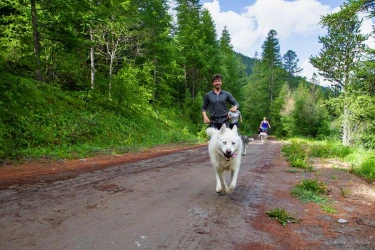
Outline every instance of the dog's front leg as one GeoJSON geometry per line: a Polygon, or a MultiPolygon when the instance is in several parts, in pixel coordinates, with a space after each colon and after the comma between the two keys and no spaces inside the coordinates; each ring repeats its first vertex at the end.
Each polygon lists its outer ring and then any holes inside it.
{"type": "Polygon", "coordinates": [[[224,171],[220,172],[216,171],[216,181],[217,179],[216,191],[217,193],[226,194],[227,192],[227,186],[225,180],[225,175],[224,171]]]}
{"type": "Polygon", "coordinates": [[[234,190],[236,186],[238,176],[239,168],[240,167],[236,167],[236,169],[235,170],[231,170],[231,180],[229,188],[227,190],[228,193],[232,193],[234,190]]]}
{"type": "Polygon", "coordinates": [[[243,146],[243,151],[242,155],[246,155],[247,148],[247,144],[244,143],[243,146]]]}
{"type": "Polygon", "coordinates": [[[220,193],[222,188],[221,187],[221,182],[218,174],[215,170],[216,180],[216,192],[219,193],[220,193]]]}

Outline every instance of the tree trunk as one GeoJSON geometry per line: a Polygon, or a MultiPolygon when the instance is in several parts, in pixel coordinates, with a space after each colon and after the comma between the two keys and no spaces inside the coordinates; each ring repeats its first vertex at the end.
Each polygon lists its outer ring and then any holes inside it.
{"type": "MultiPolygon", "coordinates": [[[[90,53],[91,69],[91,89],[94,89],[95,81],[95,69],[94,52],[94,46],[92,45],[90,49],[90,53]]],[[[94,40],[92,27],[90,25],[90,39],[93,44],[93,40],[94,40]]]]}
{"type": "Polygon", "coordinates": [[[267,115],[269,120],[272,120],[270,107],[272,106],[273,98],[274,79],[274,62],[272,62],[270,69],[271,73],[271,77],[269,86],[270,96],[270,102],[267,109],[268,109],[266,115],[266,117],[267,115]]]}
{"type": "Polygon", "coordinates": [[[116,42],[113,41],[113,38],[111,43],[107,42],[106,44],[107,50],[107,54],[108,54],[110,58],[109,71],[109,97],[111,97],[111,95],[112,81],[111,83],[113,73],[114,65],[116,58],[117,49],[120,41],[120,37],[119,36],[116,40],[116,42]]]}
{"type": "Polygon", "coordinates": [[[154,85],[153,96],[153,100],[156,100],[157,84],[157,64],[158,62],[156,56],[154,59],[154,68],[153,77],[154,83],[155,87],[154,85]]]}
{"type": "Polygon", "coordinates": [[[39,81],[43,81],[43,78],[41,72],[40,53],[40,38],[38,30],[38,24],[36,8],[36,0],[31,0],[31,10],[32,22],[34,41],[34,52],[36,67],[36,79],[39,81]]]}
{"type": "Polygon", "coordinates": [[[112,84],[111,80],[112,82],[113,67],[114,59],[114,55],[110,55],[110,59],[109,72],[109,85],[108,83],[109,96],[111,99],[111,92],[112,84]]]}
{"type": "Polygon", "coordinates": [[[350,146],[352,138],[351,139],[351,134],[350,117],[350,113],[348,108],[347,105],[344,105],[343,123],[342,125],[343,133],[342,140],[342,144],[345,146],[350,146]]]}

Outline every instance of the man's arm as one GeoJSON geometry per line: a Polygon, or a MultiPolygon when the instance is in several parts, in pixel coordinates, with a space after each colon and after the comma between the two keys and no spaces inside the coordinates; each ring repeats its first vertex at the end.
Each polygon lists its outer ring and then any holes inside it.
{"type": "Polygon", "coordinates": [[[230,108],[230,111],[235,112],[239,107],[240,106],[236,99],[228,92],[227,91],[228,98],[227,96],[227,100],[230,104],[234,105],[230,108]]]}
{"type": "Polygon", "coordinates": [[[235,105],[231,107],[230,110],[230,111],[235,112],[238,108],[239,107],[235,105]]]}
{"type": "Polygon", "coordinates": [[[209,99],[207,94],[206,94],[203,101],[202,107],[201,111],[202,109],[202,114],[205,125],[206,124],[210,123],[210,119],[207,117],[206,110],[209,104],[209,99]]]}
{"type": "Polygon", "coordinates": [[[204,123],[206,124],[210,123],[210,120],[207,116],[206,111],[202,111],[203,119],[204,119],[204,123]]]}

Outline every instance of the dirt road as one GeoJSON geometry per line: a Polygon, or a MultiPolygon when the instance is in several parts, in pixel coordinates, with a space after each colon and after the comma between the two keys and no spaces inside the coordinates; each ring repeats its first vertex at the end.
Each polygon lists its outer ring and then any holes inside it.
{"type": "Polygon", "coordinates": [[[288,165],[281,155],[281,143],[272,140],[265,144],[255,141],[248,146],[248,153],[243,159],[236,190],[230,195],[217,195],[215,191],[215,176],[209,161],[206,145],[175,149],[158,149],[140,154],[136,153],[107,158],[85,159],[64,163],[26,164],[22,166],[0,168],[0,249],[117,249],[121,250],[144,249],[258,249],[375,249],[375,187],[344,171],[332,167],[332,163],[315,163],[317,172],[287,172],[288,165]],[[318,205],[311,203],[304,204],[291,196],[290,191],[301,179],[316,177],[325,182],[330,190],[329,197],[337,214],[326,213],[318,205]],[[284,226],[268,217],[265,211],[280,207],[284,208],[302,221],[284,226]],[[338,223],[339,218],[347,220],[344,224],[338,223]],[[347,190],[347,196],[342,194],[343,189],[347,190]]]}

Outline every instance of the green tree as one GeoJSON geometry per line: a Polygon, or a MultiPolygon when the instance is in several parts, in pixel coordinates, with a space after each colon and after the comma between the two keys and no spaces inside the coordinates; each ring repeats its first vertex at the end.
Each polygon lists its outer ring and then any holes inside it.
{"type": "Polygon", "coordinates": [[[30,5],[23,1],[11,0],[4,0],[0,5],[1,14],[0,19],[0,43],[1,45],[0,54],[3,59],[2,63],[5,71],[20,75],[28,76],[35,75],[33,70],[35,63],[35,58],[33,54],[32,31],[31,14],[30,5]]]}
{"type": "Polygon", "coordinates": [[[197,93],[197,89],[200,85],[201,76],[199,70],[205,58],[203,53],[204,49],[204,38],[201,32],[201,6],[197,0],[179,0],[177,8],[177,21],[176,38],[181,47],[181,51],[183,56],[181,61],[179,62],[184,70],[184,87],[182,96],[185,96],[184,92],[188,91],[193,98],[197,93]]]}
{"type": "Polygon", "coordinates": [[[202,83],[199,89],[200,92],[205,92],[212,88],[211,79],[211,75],[218,73],[223,73],[222,71],[226,65],[223,59],[223,54],[219,45],[220,43],[217,38],[215,24],[208,10],[204,9],[202,13],[201,32],[205,46],[202,49],[201,53],[203,57],[202,65],[200,71],[202,78],[202,83]]]}
{"type": "MultiPolygon", "coordinates": [[[[268,83],[269,79],[268,70],[264,69],[263,65],[261,61],[256,61],[252,69],[252,73],[248,79],[248,83],[245,87],[245,98],[243,107],[241,108],[243,112],[243,116],[248,118],[249,122],[244,125],[244,129],[251,131],[256,131],[262,118],[265,116],[268,118],[268,113],[270,108],[269,98],[268,83]]],[[[274,123],[269,119],[272,125],[274,123]]]]}
{"type": "Polygon", "coordinates": [[[295,136],[316,137],[319,135],[323,135],[328,134],[329,122],[328,112],[323,104],[323,96],[320,89],[314,86],[308,87],[304,84],[301,83],[296,90],[289,95],[284,95],[290,97],[285,100],[281,118],[282,122],[283,130],[286,131],[288,136],[295,136]]]}
{"type": "Polygon", "coordinates": [[[291,50],[288,50],[286,54],[283,57],[283,66],[284,68],[288,73],[287,81],[290,87],[293,88],[298,87],[295,85],[297,85],[296,81],[292,81],[295,79],[296,74],[302,71],[302,69],[298,67],[299,58],[295,52],[291,50]]]}
{"type": "Polygon", "coordinates": [[[271,116],[273,117],[272,122],[272,132],[278,136],[286,136],[288,135],[282,123],[283,113],[287,112],[287,107],[286,103],[291,104],[287,102],[290,100],[291,91],[288,85],[288,84],[285,83],[282,87],[280,91],[279,95],[274,101],[272,104],[271,109],[271,116]]]}
{"type": "MultiPolygon", "coordinates": [[[[360,29],[362,21],[357,18],[356,12],[348,8],[343,8],[340,12],[336,13],[330,14],[322,18],[321,25],[325,28],[327,28],[328,34],[324,37],[319,37],[319,41],[323,46],[318,56],[310,57],[310,61],[313,66],[319,69],[319,74],[329,81],[333,82],[333,87],[344,92],[348,88],[354,77],[353,72],[355,70],[356,66],[363,56],[365,51],[365,45],[362,43],[369,37],[361,34],[360,29]]],[[[351,103],[344,101],[342,122],[343,133],[342,138],[342,143],[345,145],[349,145],[353,143],[353,133],[355,133],[354,125],[351,121],[352,112],[351,112],[349,107],[351,103]]]]}
{"type": "Polygon", "coordinates": [[[168,6],[166,0],[145,0],[141,1],[135,1],[138,7],[139,15],[137,18],[144,29],[145,38],[144,41],[144,56],[142,59],[138,59],[137,64],[141,65],[145,62],[152,62],[153,67],[152,74],[154,82],[152,101],[153,105],[164,106],[169,106],[178,101],[176,95],[178,91],[177,83],[181,80],[178,79],[183,76],[183,72],[177,63],[178,59],[178,51],[179,47],[171,35],[172,29],[172,18],[168,13],[168,6]]]}
{"type": "MultiPolygon", "coordinates": [[[[356,67],[353,73],[356,76],[350,84],[350,93],[346,93],[346,98],[351,105],[349,107],[352,115],[351,118],[352,123],[355,124],[356,133],[354,135],[354,140],[360,141],[362,145],[368,148],[375,148],[375,124],[374,120],[375,110],[375,77],[374,73],[375,67],[375,49],[367,49],[365,54],[356,66],[356,67]]],[[[351,1],[346,6],[346,8],[358,13],[365,13],[369,18],[373,18],[375,15],[375,0],[357,0],[355,1],[351,1]]],[[[374,26],[372,30],[375,30],[374,26]]]]}
{"type": "Polygon", "coordinates": [[[310,82],[316,85],[319,85],[320,83],[319,78],[318,80],[318,75],[314,72],[312,75],[311,80],[310,78],[310,82]]]}
{"type": "Polygon", "coordinates": [[[239,101],[243,99],[243,87],[245,82],[244,80],[246,76],[245,67],[242,60],[240,56],[239,56],[233,51],[233,47],[231,43],[231,39],[228,28],[225,26],[222,32],[219,42],[221,58],[221,62],[223,69],[219,72],[224,75],[225,83],[225,89],[231,92],[234,97],[239,101]]]}
{"type": "Polygon", "coordinates": [[[280,51],[280,47],[279,42],[277,36],[277,32],[274,30],[270,30],[265,41],[262,46],[263,52],[262,50],[262,55],[261,66],[264,72],[267,79],[266,79],[265,84],[268,86],[264,86],[267,90],[267,95],[268,103],[266,106],[266,111],[264,115],[268,117],[268,119],[272,122],[271,112],[270,109],[273,101],[278,95],[285,78],[285,72],[282,67],[282,63],[280,51]]]}
{"type": "Polygon", "coordinates": [[[40,36],[38,26],[38,19],[36,7],[36,0],[32,0],[30,1],[31,7],[31,18],[33,30],[34,46],[34,52],[36,68],[36,79],[39,81],[43,81],[42,73],[41,72],[40,53],[41,48],[40,47],[40,36]]]}

